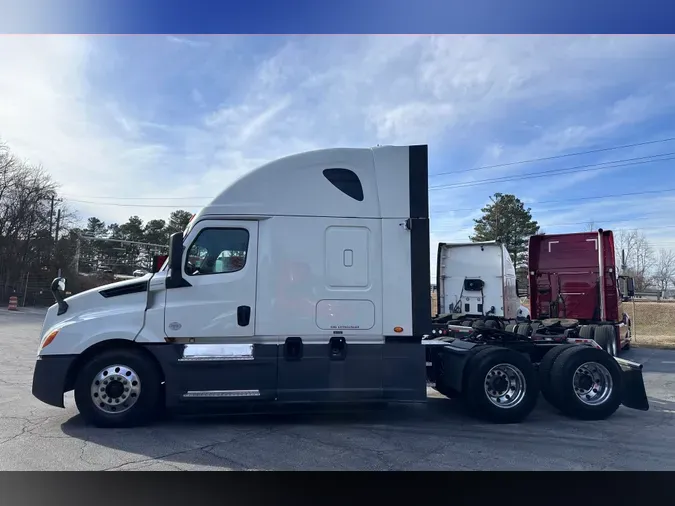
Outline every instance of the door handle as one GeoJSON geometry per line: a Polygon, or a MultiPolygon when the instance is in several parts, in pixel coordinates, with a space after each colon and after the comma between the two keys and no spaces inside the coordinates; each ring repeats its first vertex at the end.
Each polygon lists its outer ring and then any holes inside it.
{"type": "Polygon", "coordinates": [[[248,326],[250,322],[251,310],[251,306],[239,306],[237,309],[237,319],[238,325],[244,327],[248,326]]]}

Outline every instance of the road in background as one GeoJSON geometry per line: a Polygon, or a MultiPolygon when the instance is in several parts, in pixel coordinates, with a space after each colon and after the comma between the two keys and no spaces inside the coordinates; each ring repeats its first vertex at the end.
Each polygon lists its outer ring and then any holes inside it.
{"type": "Polygon", "coordinates": [[[582,422],[561,417],[541,399],[539,408],[523,424],[502,426],[482,423],[466,416],[457,401],[450,401],[436,394],[427,404],[330,413],[277,411],[273,414],[173,418],[149,427],[121,430],[106,430],[84,426],[69,393],[65,410],[46,406],[30,395],[31,381],[43,312],[30,310],[14,313],[1,309],[0,314],[0,470],[234,470],[247,469],[274,470],[675,470],[675,351],[632,349],[623,356],[644,363],[645,379],[653,409],[645,413],[622,408],[608,421],[582,422]]]}

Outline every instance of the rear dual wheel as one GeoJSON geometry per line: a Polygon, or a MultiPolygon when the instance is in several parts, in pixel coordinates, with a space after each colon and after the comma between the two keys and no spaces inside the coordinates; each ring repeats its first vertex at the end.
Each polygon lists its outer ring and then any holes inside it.
{"type": "Polygon", "coordinates": [[[539,390],[536,372],[528,358],[510,349],[493,346],[487,346],[472,357],[467,364],[463,396],[469,410],[478,417],[496,423],[517,423],[526,418],[536,406],[539,390]]]}
{"type": "Polygon", "coordinates": [[[600,420],[611,416],[621,404],[621,369],[617,362],[606,352],[592,347],[577,345],[563,345],[550,350],[540,364],[539,375],[543,394],[549,403],[568,416],[585,420],[600,420]]]}

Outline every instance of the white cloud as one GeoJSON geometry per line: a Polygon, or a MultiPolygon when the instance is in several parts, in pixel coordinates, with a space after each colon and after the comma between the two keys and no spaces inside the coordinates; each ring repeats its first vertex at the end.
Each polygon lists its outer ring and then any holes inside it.
{"type": "Polygon", "coordinates": [[[208,42],[204,40],[197,40],[189,39],[184,37],[170,36],[166,36],[167,40],[170,42],[195,48],[206,47],[210,46],[208,42]]]}
{"type": "MultiPolygon", "coordinates": [[[[98,196],[178,197],[215,195],[220,187],[264,161],[298,151],[337,145],[371,146],[380,143],[430,143],[432,173],[558,154],[591,146],[616,144],[616,137],[636,138],[635,128],[674,112],[675,96],[669,63],[675,51],[675,42],[665,37],[472,37],[451,36],[238,38],[190,38],[171,36],[137,42],[154,66],[130,75],[129,63],[140,61],[133,42],[113,52],[106,43],[115,39],[43,36],[0,39],[3,67],[0,79],[0,136],[20,155],[42,163],[62,185],[64,194],[83,201],[98,196]],[[131,78],[146,91],[120,91],[131,78]],[[181,105],[180,113],[165,113],[181,105]]],[[[565,190],[567,196],[598,179],[596,173],[588,172],[550,179],[556,184],[527,185],[517,182],[432,192],[434,240],[465,240],[488,195],[499,189],[515,189],[527,200],[544,201],[565,190]]],[[[433,185],[463,182],[543,170],[540,164],[510,166],[433,178],[433,185]]],[[[107,220],[120,221],[135,213],[146,219],[168,214],[169,208],[80,205],[83,216],[93,212],[107,220]]],[[[634,149],[629,153],[598,155],[596,162],[648,153],[634,149]]],[[[138,201],[146,205],[203,204],[207,201],[138,201]]],[[[591,203],[581,202],[576,208],[581,216],[591,213],[591,203]]],[[[570,158],[552,167],[566,167],[580,163],[570,158]]]]}

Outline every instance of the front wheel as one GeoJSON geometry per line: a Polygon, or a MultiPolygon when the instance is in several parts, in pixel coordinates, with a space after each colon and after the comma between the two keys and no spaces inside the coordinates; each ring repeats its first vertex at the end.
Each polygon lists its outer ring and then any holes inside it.
{"type": "Polygon", "coordinates": [[[159,414],[161,407],[161,375],[156,365],[149,359],[134,350],[108,350],[94,357],[85,364],[80,371],[75,384],[75,401],[80,413],[87,423],[100,427],[129,427],[143,425],[150,422],[159,414]]]}
{"type": "Polygon", "coordinates": [[[509,349],[492,346],[488,346],[472,357],[467,365],[465,387],[462,393],[468,407],[477,416],[496,423],[516,423],[525,419],[535,407],[539,393],[537,378],[534,368],[529,360],[521,354],[509,349]]]}

